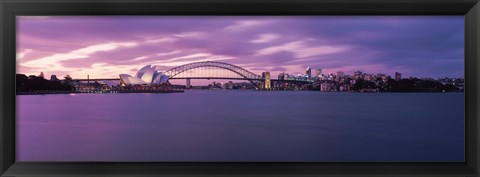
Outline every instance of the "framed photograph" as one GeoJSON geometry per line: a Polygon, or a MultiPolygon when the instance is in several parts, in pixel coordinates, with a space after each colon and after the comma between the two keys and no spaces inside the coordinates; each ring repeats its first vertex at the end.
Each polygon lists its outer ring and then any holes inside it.
{"type": "Polygon", "coordinates": [[[110,1],[18,1],[1,1],[1,107],[0,175],[5,176],[299,176],[399,176],[479,176],[478,113],[480,6],[477,0],[465,1],[321,1],[214,1],[110,1]]]}

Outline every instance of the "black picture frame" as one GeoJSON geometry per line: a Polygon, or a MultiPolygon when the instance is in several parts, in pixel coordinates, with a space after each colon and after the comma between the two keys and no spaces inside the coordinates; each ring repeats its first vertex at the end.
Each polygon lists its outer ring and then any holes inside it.
{"type": "Polygon", "coordinates": [[[47,0],[0,0],[1,37],[0,58],[0,173],[4,176],[181,176],[325,176],[370,176],[375,175],[392,176],[479,176],[480,172],[479,121],[479,114],[480,46],[480,5],[479,0],[202,0],[47,0]],[[16,15],[465,15],[465,143],[465,162],[452,162],[380,163],[376,162],[364,163],[291,163],[286,162],[268,163],[144,163],[114,162],[71,162],[67,163],[49,162],[38,163],[28,162],[15,162],[15,88],[16,52],[15,19],[16,15]]]}

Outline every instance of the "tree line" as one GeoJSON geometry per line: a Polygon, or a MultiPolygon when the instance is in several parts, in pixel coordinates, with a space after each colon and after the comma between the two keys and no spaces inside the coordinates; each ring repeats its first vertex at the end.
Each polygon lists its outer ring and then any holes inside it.
{"type": "Polygon", "coordinates": [[[16,74],[16,91],[19,92],[28,92],[49,91],[71,91],[75,88],[69,84],[67,80],[67,82],[63,82],[59,80],[47,80],[42,77],[34,76],[35,75],[27,76],[24,74],[16,74]]]}
{"type": "Polygon", "coordinates": [[[357,91],[364,89],[378,89],[382,92],[456,92],[461,90],[458,87],[452,84],[443,84],[437,81],[431,80],[424,80],[416,78],[412,78],[410,79],[404,79],[398,80],[390,79],[386,82],[378,85],[373,82],[365,80],[357,80],[355,84],[352,86],[352,90],[357,91]]]}

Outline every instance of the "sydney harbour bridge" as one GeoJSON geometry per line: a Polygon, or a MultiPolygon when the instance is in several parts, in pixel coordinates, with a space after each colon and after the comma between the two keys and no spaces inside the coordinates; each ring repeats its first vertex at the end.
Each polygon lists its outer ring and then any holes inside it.
{"type": "MultiPolygon", "coordinates": [[[[182,65],[169,69],[162,73],[168,76],[169,80],[177,80],[181,79],[186,80],[188,86],[192,79],[203,79],[236,80],[245,80],[250,82],[256,86],[260,87],[267,82],[275,82],[282,81],[280,82],[301,83],[307,83],[310,81],[304,80],[293,80],[275,79],[271,79],[269,72],[263,72],[260,76],[244,68],[231,64],[223,62],[211,61],[204,61],[200,62],[195,62],[182,65]]],[[[108,78],[92,79],[86,78],[88,79],[72,79],[78,81],[103,81],[107,80],[112,81],[119,81],[121,78],[108,78]]]]}

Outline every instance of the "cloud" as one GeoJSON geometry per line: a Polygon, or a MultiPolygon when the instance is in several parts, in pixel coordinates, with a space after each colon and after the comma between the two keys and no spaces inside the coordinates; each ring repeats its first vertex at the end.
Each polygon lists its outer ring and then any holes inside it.
{"type": "Polygon", "coordinates": [[[116,43],[118,42],[112,42],[110,43],[98,44],[89,46],[71,51],[66,53],[58,53],[48,56],[22,63],[23,66],[41,69],[46,69],[50,70],[55,69],[62,70],[62,66],[59,62],[65,61],[79,59],[89,58],[92,54],[99,52],[111,51],[121,47],[132,47],[137,45],[136,43],[130,42],[116,43]]]}
{"type": "MultiPolygon", "coordinates": [[[[215,17],[211,16],[189,17],[154,16],[122,17],[118,16],[91,17],[53,16],[37,19],[18,17],[17,45],[18,71],[28,74],[37,74],[41,71],[62,74],[72,74],[64,71],[73,71],[79,75],[83,70],[85,76],[88,71],[103,72],[99,70],[90,68],[91,63],[108,63],[98,68],[110,69],[115,66],[125,69],[134,69],[140,65],[157,63],[167,65],[164,70],[176,64],[183,64],[189,62],[208,60],[215,56],[235,65],[248,65],[248,68],[274,69],[284,67],[288,73],[298,72],[303,73],[307,64],[314,68],[354,70],[361,67],[371,72],[384,72],[388,70],[405,73],[409,72],[416,76],[435,76],[442,77],[463,76],[464,66],[464,21],[462,16],[305,16],[276,16],[256,17],[234,16],[215,17]],[[86,50],[79,50],[88,46],[112,43],[112,41],[133,41],[136,45],[131,47],[113,45],[118,48],[110,50],[97,47],[86,50]],[[452,61],[440,62],[443,57],[452,61]],[[126,67],[127,63],[136,67],[126,67]],[[296,64],[300,67],[291,67],[296,64]]],[[[105,70],[104,74],[112,73],[105,70]]]]}
{"type": "Polygon", "coordinates": [[[137,71],[142,67],[145,65],[121,65],[105,63],[94,63],[87,67],[82,67],[80,71],[74,68],[70,68],[70,69],[66,74],[70,75],[74,78],[86,78],[87,73],[89,75],[91,79],[100,78],[118,78],[120,73],[121,74],[135,74],[133,73],[129,73],[129,71],[137,71]]]}
{"type": "Polygon", "coordinates": [[[279,38],[281,36],[274,34],[262,34],[258,35],[258,38],[251,41],[249,42],[254,43],[267,43],[279,38]]]}
{"type": "Polygon", "coordinates": [[[172,58],[160,61],[162,63],[171,63],[171,62],[184,60],[191,61],[196,60],[194,61],[203,60],[220,60],[218,59],[224,60],[229,59],[233,59],[234,57],[227,56],[221,55],[215,55],[208,53],[196,53],[194,54],[189,54],[189,55],[172,58]]]}
{"type": "Polygon", "coordinates": [[[330,54],[342,52],[349,49],[349,47],[345,46],[329,46],[331,45],[316,46],[312,47],[308,45],[303,41],[294,41],[282,45],[264,48],[257,51],[256,55],[270,55],[281,52],[285,52],[285,51],[294,53],[295,58],[304,58],[313,56],[330,54]]]}
{"type": "Polygon", "coordinates": [[[181,38],[195,38],[200,39],[198,38],[203,38],[207,37],[207,34],[202,32],[183,32],[185,33],[174,34],[173,36],[181,38]]]}
{"type": "Polygon", "coordinates": [[[243,30],[257,26],[262,25],[266,24],[265,23],[264,21],[246,20],[244,21],[238,21],[233,24],[226,27],[223,29],[230,31],[239,31],[243,30]]]}
{"type": "Polygon", "coordinates": [[[209,61],[213,61],[228,60],[235,59],[235,57],[228,56],[222,55],[216,55],[208,53],[193,53],[195,54],[190,54],[185,56],[177,57],[165,60],[157,61],[156,61],[151,64],[167,67],[174,67],[194,62],[209,61]]]}
{"type": "Polygon", "coordinates": [[[107,65],[107,63],[93,63],[91,66],[91,68],[96,68],[101,67],[107,65]]]}
{"type": "Polygon", "coordinates": [[[21,60],[23,58],[28,54],[34,51],[31,49],[24,49],[26,50],[21,51],[23,52],[17,53],[17,57],[16,58],[17,60],[21,60]]]}
{"type": "Polygon", "coordinates": [[[135,59],[131,60],[132,61],[137,61],[144,60],[150,58],[147,56],[140,56],[142,57],[133,58],[135,59]]]}
{"type": "Polygon", "coordinates": [[[148,39],[143,42],[150,43],[168,43],[177,41],[177,39],[173,38],[165,37],[165,38],[149,39],[148,39]]]}
{"type": "Polygon", "coordinates": [[[164,56],[176,54],[182,52],[178,50],[175,50],[175,51],[163,53],[158,53],[155,55],[160,56],[164,56]]]}

